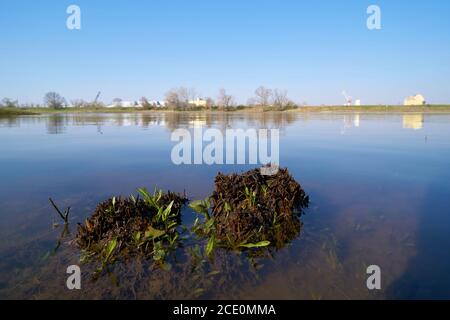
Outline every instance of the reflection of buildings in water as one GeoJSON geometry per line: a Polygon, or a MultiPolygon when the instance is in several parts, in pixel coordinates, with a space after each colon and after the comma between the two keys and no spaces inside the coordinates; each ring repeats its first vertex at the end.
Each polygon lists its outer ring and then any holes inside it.
{"type": "Polygon", "coordinates": [[[221,113],[207,112],[205,113],[173,112],[164,114],[167,126],[170,131],[183,128],[185,129],[204,128],[216,128],[224,132],[227,128],[240,128],[245,129],[249,128],[258,129],[280,129],[281,133],[285,127],[296,120],[296,113],[292,112],[293,113],[250,113],[228,112],[221,113]]]}
{"type": "Polygon", "coordinates": [[[165,120],[159,119],[151,121],[150,122],[149,120],[148,125],[153,126],[158,126],[165,127],[166,125],[166,124],[165,120]]]}
{"type": "Polygon", "coordinates": [[[354,123],[354,127],[360,127],[360,116],[361,115],[357,114],[354,116],[353,125],[354,123]]]}
{"type": "Polygon", "coordinates": [[[141,121],[138,120],[140,119],[121,118],[123,119],[118,120],[118,126],[123,127],[136,126],[142,126],[141,121]]]}
{"type": "MultiPolygon", "coordinates": [[[[105,113],[91,114],[59,114],[33,118],[27,118],[27,123],[31,121],[43,122],[47,125],[47,134],[60,134],[65,132],[67,126],[94,126],[99,134],[104,134],[105,126],[126,127],[131,127],[136,126],[144,128],[155,126],[165,127],[171,131],[181,128],[191,129],[198,128],[216,128],[224,132],[228,128],[240,128],[244,129],[248,128],[261,129],[280,129],[280,133],[283,133],[285,127],[299,119],[298,114],[294,112],[282,113],[278,112],[256,113],[240,113],[236,112],[220,113],[211,113],[170,112],[166,113],[107,114],[105,113]]],[[[11,126],[20,124],[20,120],[2,120],[0,125],[6,125],[11,126]]]]}
{"type": "Polygon", "coordinates": [[[360,114],[353,114],[349,115],[344,115],[343,123],[343,127],[341,127],[341,134],[345,134],[348,129],[355,128],[359,128],[360,126],[360,114]]]}
{"type": "Polygon", "coordinates": [[[117,115],[113,122],[116,126],[125,127],[136,126],[145,128],[151,126],[165,126],[166,122],[163,117],[159,116],[150,116],[142,114],[136,114],[132,115],[117,115]]]}
{"type": "Polygon", "coordinates": [[[189,128],[201,128],[206,126],[207,125],[207,121],[205,119],[197,118],[196,119],[190,120],[189,123],[189,128]]]}
{"type": "Polygon", "coordinates": [[[406,129],[420,130],[423,129],[424,121],[424,115],[422,114],[404,114],[403,117],[403,128],[406,129]]]}
{"type": "Polygon", "coordinates": [[[152,115],[142,114],[70,114],[66,115],[52,115],[39,118],[40,121],[45,121],[47,128],[47,134],[57,134],[64,133],[66,129],[66,126],[95,126],[99,134],[103,134],[104,125],[110,125],[118,127],[132,127],[136,126],[144,128],[151,126],[160,126],[165,127],[167,124],[165,117],[159,114],[152,115]]]}

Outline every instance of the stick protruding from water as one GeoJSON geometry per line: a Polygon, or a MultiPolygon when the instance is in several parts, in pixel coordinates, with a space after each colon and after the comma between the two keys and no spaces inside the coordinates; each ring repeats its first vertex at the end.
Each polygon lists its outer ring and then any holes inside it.
{"type": "Polygon", "coordinates": [[[68,221],[71,208],[72,207],[68,207],[63,214],[58,207],[56,205],[52,199],[53,198],[49,198],[49,200],[52,205],[57,212],[61,218],[62,219],[63,219],[65,224],[67,224],[70,222],[68,221]]]}

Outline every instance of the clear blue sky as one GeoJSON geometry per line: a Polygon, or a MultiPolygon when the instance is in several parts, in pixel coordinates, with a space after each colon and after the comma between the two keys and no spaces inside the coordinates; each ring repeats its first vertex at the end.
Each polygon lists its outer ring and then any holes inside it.
{"type": "Polygon", "coordinates": [[[50,0],[0,0],[0,98],[9,97],[23,103],[30,102],[41,103],[46,91],[57,91],[70,100],[77,98],[93,100],[98,90],[102,91],[102,100],[108,102],[117,97],[127,100],[139,99],[142,95],[152,99],[162,99],[167,89],[179,86],[193,87],[203,96],[217,97],[218,88],[223,87],[244,103],[259,85],[287,90],[294,101],[312,104],[338,104],[343,102],[342,89],[367,104],[398,103],[406,96],[421,92],[432,103],[450,103],[450,0],[343,0],[339,1],[325,0],[154,0],[150,1],[50,0]],[[366,28],[366,9],[371,4],[380,5],[382,12],[382,30],[372,32],[366,28]],[[66,8],[71,4],[80,5],[82,28],[79,32],[66,29],[66,8]]]}

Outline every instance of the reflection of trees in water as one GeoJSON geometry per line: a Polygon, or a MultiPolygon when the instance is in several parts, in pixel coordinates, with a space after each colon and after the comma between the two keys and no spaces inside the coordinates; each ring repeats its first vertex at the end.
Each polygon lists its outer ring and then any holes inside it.
{"type": "Polygon", "coordinates": [[[182,128],[187,129],[201,126],[205,128],[209,128],[213,127],[223,131],[229,128],[244,128],[249,127],[257,129],[278,129],[282,130],[288,125],[295,122],[297,118],[297,113],[268,112],[266,113],[168,113],[164,114],[167,128],[171,131],[182,128]]]}
{"type": "Polygon", "coordinates": [[[244,115],[243,120],[253,127],[257,129],[278,129],[282,130],[288,125],[292,123],[296,120],[296,113],[290,112],[282,113],[284,112],[269,112],[265,113],[259,113],[244,115]]]}
{"type": "MultiPolygon", "coordinates": [[[[165,126],[171,132],[177,129],[189,129],[200,126],[206,128],[217,128],[224,131],[225,129],[234,127],[239,128],[250,127],[258,129],[261,128],[268,129],[275,128],[282,129],[287,125],[293,123],[297,118],[295,113],[282,113],[278,112],[258,113],[215,113],[171,112],[165,113],[149,113],[127,114],[89,114],[71,115],[69,122],[74,125],[84,126],[91,125],[96,125],[101,132],[101,127],[107,124],[120,127],[127,126],[138,126],[144,128],[148,128],[154,126],[165,126]]],[[[53,118],[52,121],[57,121],[53,118]]]]}
{"type": "Polygon", "coordinates": [[[23,125],[36,125],[43,124],[47,121],[47,117],[35,116],[28,115],[26,116],[17,115],[13,115],[11,116],[0,116],[0,127],[19,127],[23,125]]]}
{"type": "Polygon", "coordinates": [[[19,118],[14,116],[10,117],[9,116],[7,117],[0,117],[0,127],[10,127],[8,128],[15,127],[19,127],[20,125],[19,118]]]}
{"type": "Polygon", "coordinates": [[[64,116],[64,117],[60,115],[53,115],[48,117],[46,122],[47,132],[49,134],[61,134],[65,132],[66,128],[69,123],[68,118],[64,116]]]}
{"type": "MultiPolygon", "coordinates": [[[[314,114],[290,112],[177,112],[157,112],[153,113],[102,113],[64,114],[37,116],[16,116],[0,117],[0,126],[9,127],[19,127],[23,124],[29,125],[46,124],[48,134],[60,134],[65,132],[67,126],[97,126],[97,133],[103,133],[103,126],[107,125],[119,127],[132,126],[147,128],[158,126],[166,127],[171,132],[177,129],[191,129],[195,127],[216,128],[223,132],[227,129],[231,128],[278,129],[283,133],[286,127],[296,122],[306,122],[310,120],[324,120],[341,122],[341,133],[351,128],[358,127],[364,119],[364,115],[356,114],[314,114]]],[[[417,130],[423,128],[425,120],[423,114],[404,114],[402,119],[404,128],[417,130]]],[[[369,116],[371,121],[378,120],[382,121],[393,116],[388,114],[374,114],[369,116]]]]}
{"type": "Polygon", "coordinates": [[[191,129],[195,127],[212,128],[217,128],[223,132],[227,129],[232,128],[278,129],[282,130],[288,125],[300,119],[298,114],[294,112],[265,112],[259,113],[219,112],[215,113],[209,112],[157,112],[159,113],[113,114],[102,113],[94,114],[85,113],[79,114],[60,114],[31,117],[8,117],[0,118],[0,126],[11,127],[19,127],[23,124],[45,124],[48,134],[60,134],[65,133],[68,126],[95,126],[98,133],[103,133],[103,127],[107,125],[119,127],[132,126],[136,126],[144,128],[148,128],[156,126],[164,126],[171,132],[177,129],[191,129]]]}

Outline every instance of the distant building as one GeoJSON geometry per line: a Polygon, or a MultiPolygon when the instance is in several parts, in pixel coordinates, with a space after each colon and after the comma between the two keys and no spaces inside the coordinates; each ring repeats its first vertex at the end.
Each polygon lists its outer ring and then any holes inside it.
{"type": "Polygon", "coordinates": [[[194,106],[197,107],[207,107],[207,100],[201,99],[202,98],[198,98],[195,100],[191,100],[190,99],[189,104],[194,106]]]}
{"type": "MultiPolygon", "coordinates": [[[[144,108],[143,103],[145,102],[131,101],[116,101],[111,104],[106,106],[108,108],[144,108]]],[[[153,101],[148,101],[148,102],[152,107],[161,108],[166,106],[166,102],[164,101],[155,100],[153,101]]]]}
{"type": "Polygon", "coordinates": [[[425,105],[426,103],[425,98],[420,94],[416,94],[418,95],[407,97],[404,101],[404,105],[407,106],[414,106],[425,105]]]}
{"type": "Polygon", "coordinates": [[[156,101],[149,101],[150,105],[152,105],[152,106],[157,108],[161,108],[166,106],[166,102],[164,101],[154,100],[156,101]]]}
{"type": "Polygon", "coordinates": [[[119,107],[126,108],[134,108],[132,107],[138,108],[142,107],[138,102],[134,101],[118,101],[113,103],[110,105],[105,106],[108,108],[121,108],[119,107]]]}
{"type": "Polygon", "coordinates": [[[361,100],[357,99],[356,101],[355,99],[355,106],[361,106],[361,100]]]}

